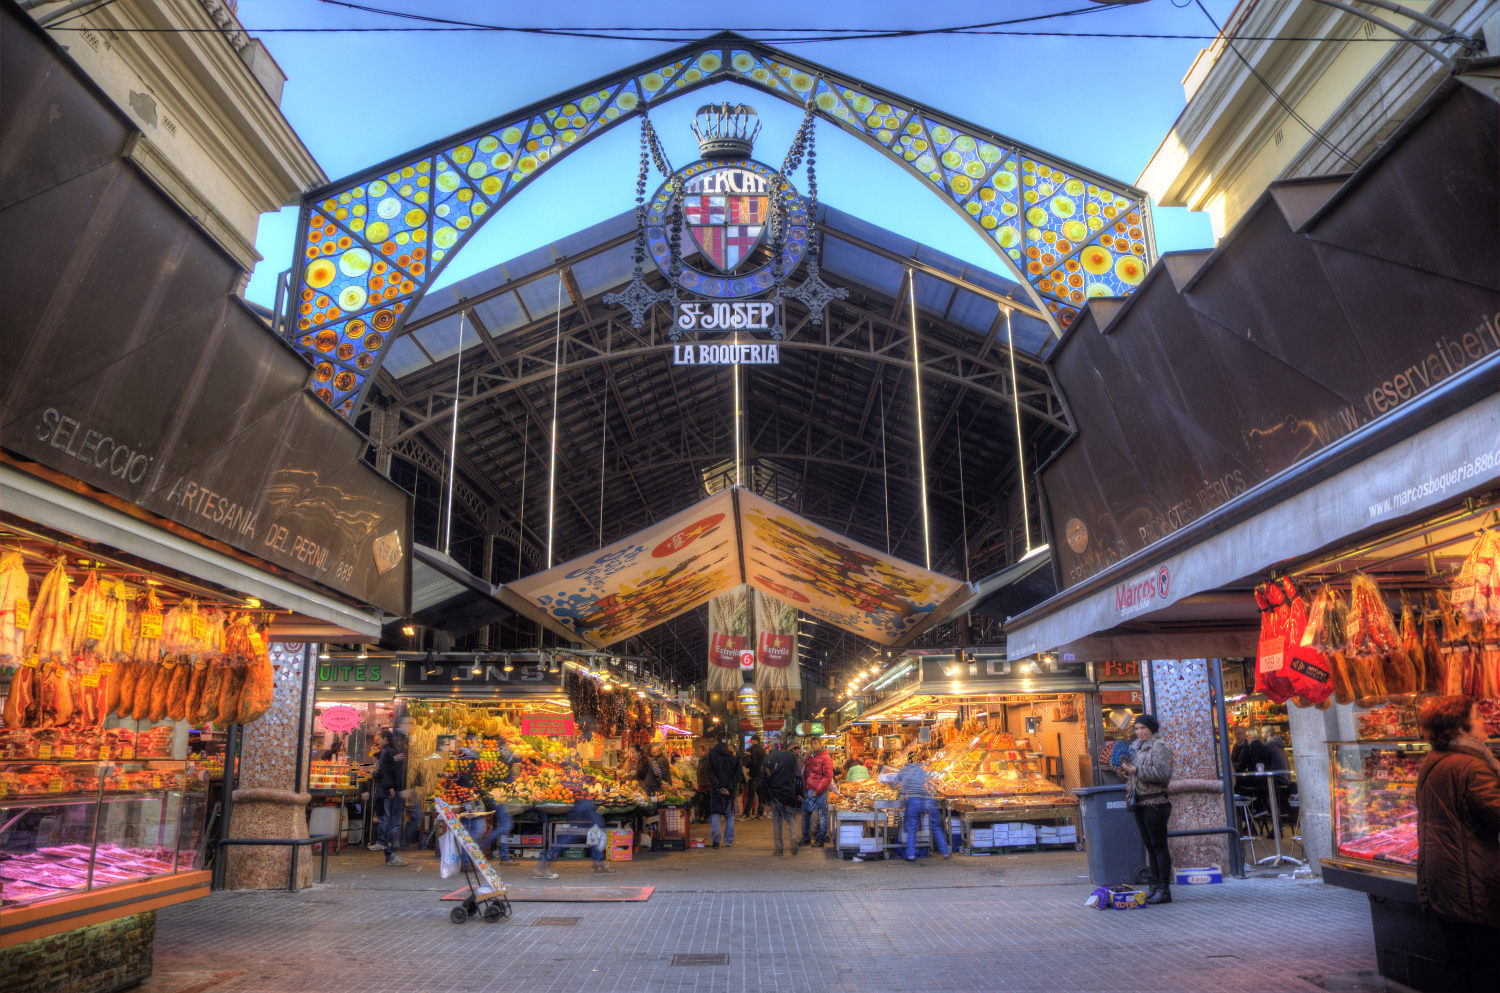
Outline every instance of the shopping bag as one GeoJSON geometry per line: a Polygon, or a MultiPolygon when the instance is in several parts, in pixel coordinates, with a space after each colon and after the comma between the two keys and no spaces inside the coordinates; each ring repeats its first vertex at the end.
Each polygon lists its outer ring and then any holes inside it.
{"type": "Polygon", "coordinates": [[[1281,584],[1288,601],[1282,609],[1286,612],[1285,628],[1287,661],[1281,672],[1294,694],[1317,706],[1332,694],[1332,672],[1316,649],[1303,644],[1309,620],[1308,607],[1311,598],[1288,578],[1283,578],[1281,584]]]}
{"type": "Polygon", "coordinates": [[[458,872],[460,868],[460,855],[459,848],[452,831],[445,831],[439,841],[440,877],[446,879],[458,872]]]}
{"type": "Polygon", "coordinates": [[[595,825],[590,828],[586,836],[586,844],[592,848],[599,849],[606,847],[608,840],[607,834],[600,826],[595,825]]]}

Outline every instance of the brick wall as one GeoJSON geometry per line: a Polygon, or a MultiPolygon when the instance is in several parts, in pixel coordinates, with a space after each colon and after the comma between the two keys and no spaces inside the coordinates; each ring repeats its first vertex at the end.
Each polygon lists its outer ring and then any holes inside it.
{"type": "Polygon", "coordinates": [[[0,973],[6,993],[109,993],[148,978],[152,972],[157,912],[152,910],[34,940],[0,950],[0,973]]]}

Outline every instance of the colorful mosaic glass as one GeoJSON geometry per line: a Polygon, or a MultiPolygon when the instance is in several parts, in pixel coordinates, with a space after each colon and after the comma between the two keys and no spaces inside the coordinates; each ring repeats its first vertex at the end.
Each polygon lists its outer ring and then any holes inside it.
{"type": "MultiPolygon", "coordinates": [[[[305,203],[301,254],[292,289],[292,316],[303,353],[314,365],[309,387],[344,416],[352,417],[394,336],[436,272],[519,189],[592,135],[689,89],[731,79],[801,105],[811,100],[822,117],[883,150],[960,210],[1050,312],[1059,330],[1069,326],[1088,297],[1128,295],[1154,259],[1148,203],[1124,185],[1079,175],[997,135],[977,133],[938,114],[903,103],[889,94],[772,49],[720,38],[688,45],[660,61],[637,66],[598,88],[559,96],[548,110],[488,122],[450,145],[415,152],[410,161],[384,174],[366,174],[318,194],[305,203]]],[[[706,296],[731,296],[730,280],[705,276],[700,291],[706,296]]],[[[792,237],[786,251],[788,272],[801,260],[803,240],[792,237]]],[[[659,232],[659,196],[651,202],[659,232]]]]}

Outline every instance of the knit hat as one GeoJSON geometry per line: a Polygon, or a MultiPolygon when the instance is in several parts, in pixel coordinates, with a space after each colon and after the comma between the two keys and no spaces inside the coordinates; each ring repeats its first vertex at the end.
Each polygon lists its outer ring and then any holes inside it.
{"type": "Polygon", "coordinates": [[[1159,722],[1156,717],[1148,713],[1143,713],[1135,719],[1135,724],[1145,726],[1154,734],[1159,733],[1159,722]]]}

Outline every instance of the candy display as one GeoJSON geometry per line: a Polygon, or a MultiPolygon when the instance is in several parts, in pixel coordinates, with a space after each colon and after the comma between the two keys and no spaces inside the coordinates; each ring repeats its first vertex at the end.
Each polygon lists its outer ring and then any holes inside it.
{"type": "Polygon", "coordinates": [[[1015,738],[1007,732],[984,732],[968,740],[955,742],[939,751],[930,766],[939,779],[940,789],[948,797],[1064,793],[1061,787],[1045,778],[1040,755],[1018,747],[1015,738]]]}

